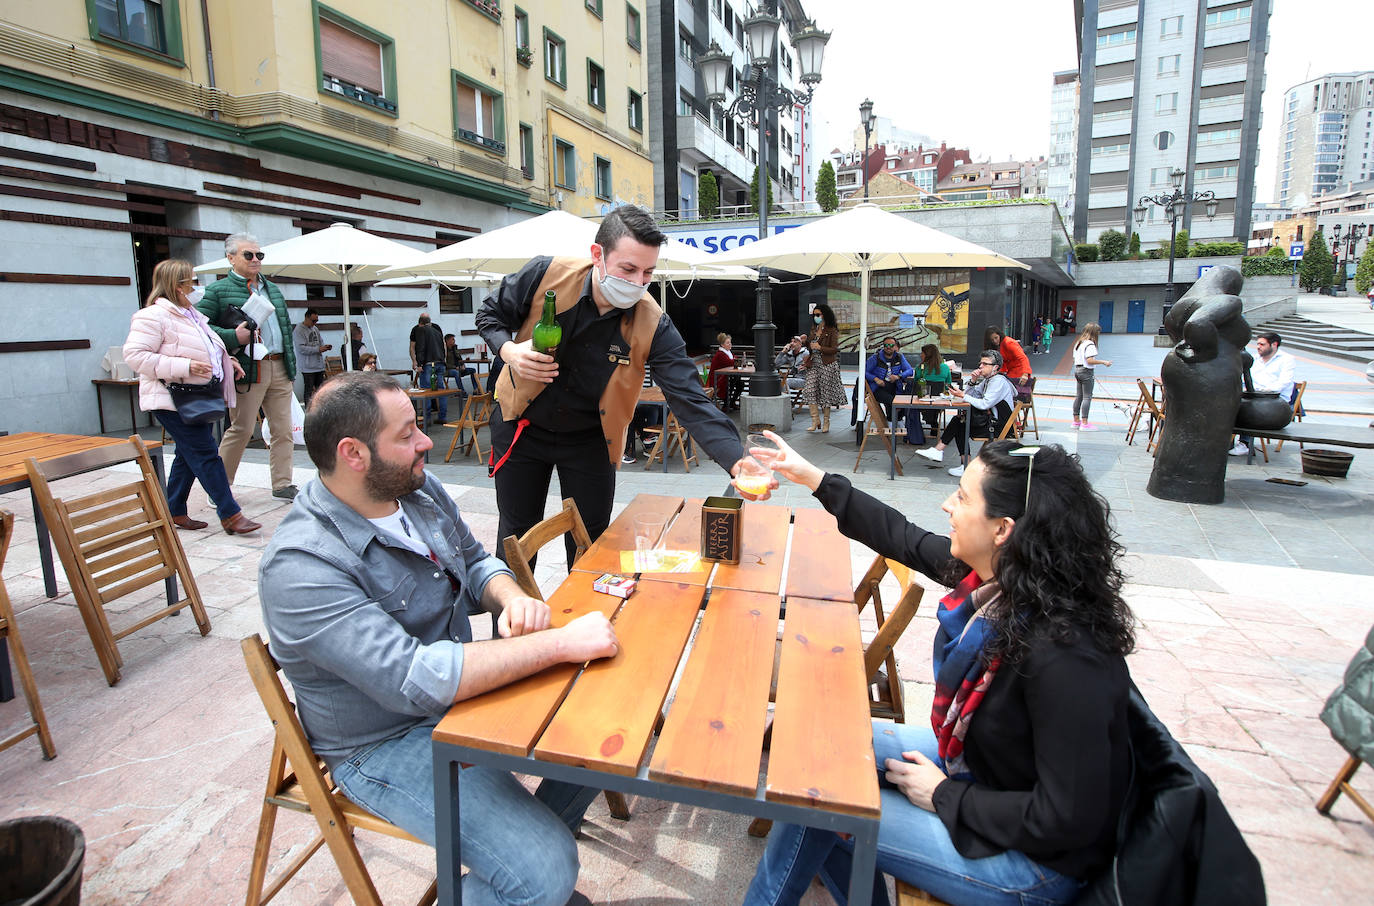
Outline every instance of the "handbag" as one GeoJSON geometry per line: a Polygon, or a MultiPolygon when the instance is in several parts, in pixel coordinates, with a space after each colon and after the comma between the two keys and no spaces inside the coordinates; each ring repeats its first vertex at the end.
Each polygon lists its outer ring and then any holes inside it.
{"type": "Polygon", "coordinates": [[[220,421],[228,416],[228,408],[224,400],[221,381],[217,378],[213,378],[206,384],[171,383],[163,382],[170,394],[173,403],[182,420],[188,424],[198,425],[220,421]]]}

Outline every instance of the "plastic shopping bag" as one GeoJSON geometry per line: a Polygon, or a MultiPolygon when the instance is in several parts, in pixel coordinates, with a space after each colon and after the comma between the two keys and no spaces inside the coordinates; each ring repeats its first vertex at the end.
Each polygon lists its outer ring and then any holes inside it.
{"type": "MultiPolygon", "coordinates": [[[[302,446],[305,442],[303,434],[305,417],[303,408],[293,393],[291,399],[291,413],[292,423],[291,428],[293,444],[302,446]]],[[[271,442],[271,419],[265,419],[262,424],[262,431],[264,443],[270,446],[271,442]]]]}

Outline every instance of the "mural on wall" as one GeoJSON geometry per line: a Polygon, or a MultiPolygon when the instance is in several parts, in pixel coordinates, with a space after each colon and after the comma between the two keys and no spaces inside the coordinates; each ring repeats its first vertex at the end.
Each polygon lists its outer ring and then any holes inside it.
{"type": "MultiPolygon", "coordinates": [[[[894,337],[904,350],[918,349],[926,343],[935,343],[943,353],[966,353],[967,347],[970,282],[967,270],[926,269],[875,273],[871,275],[868,309],[868,331],[865,348],[871,351],[884,337],[894,337]]],[[[827,301],[834,311],[840,331],[840,348],[846,351],[857,351],[859,344],[860,314],[860,290],[858,276],[832,277],[828,282],[827,301]]]]}

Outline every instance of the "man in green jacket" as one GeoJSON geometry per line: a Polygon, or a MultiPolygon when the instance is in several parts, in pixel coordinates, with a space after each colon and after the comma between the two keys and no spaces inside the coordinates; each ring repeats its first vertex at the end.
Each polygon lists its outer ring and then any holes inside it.
{"type": "Polygon", "coordinates": [[[284,297],[275,285],[261,276],[263,254],[256,238],[243,232],[227,236],[224,250],[233,270],[206,289],[197,308],[206,316],[231,353],[236,355],[245,372],[246,389],[240,383],[236,406],[231,412],[231,426],[225,433],[218,450],[231,485],[242,456],[254,432],[258,410],[263,408],[272,439],[269,452],[273,497],[292,500],[298,491],[292,481],[292,402],[296,366],[291,327],[284,297]],[[265,319],[254,336],[243,323],[231,330],[215,326],[230,304],[244,307],[254,292],[269,300],[277,317],[265,319]],[[250,340],[266,354],[256,361],[249,356],[250,340]]]}

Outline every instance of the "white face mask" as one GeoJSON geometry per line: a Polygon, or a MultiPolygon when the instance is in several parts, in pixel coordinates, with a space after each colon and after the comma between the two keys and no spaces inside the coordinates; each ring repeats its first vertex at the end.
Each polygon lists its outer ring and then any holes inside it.
{"type": "Polygon", "coordinates": [[[187,294],[188,301],[192,305],[196,305],[202,298],[205,291],[203,287],[197,286],[187,294]]]}
{"type": "Polygon", "coordinates": [[[645,293],[645,287],[635,282],[611,275],[607,272],[598,282],[601,293],[608,303],[615,308],[623,310],[633,307],[645,293]]]}

